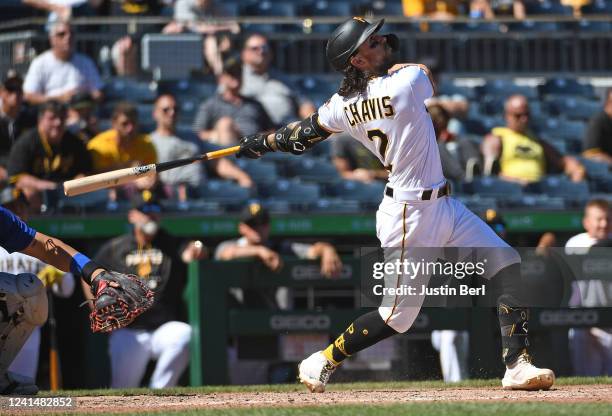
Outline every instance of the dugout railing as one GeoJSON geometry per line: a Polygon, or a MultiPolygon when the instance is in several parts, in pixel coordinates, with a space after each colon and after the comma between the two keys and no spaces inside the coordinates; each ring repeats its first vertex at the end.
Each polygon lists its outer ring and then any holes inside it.
{"type": "MultiPolygon", "coordinates": [[[[189,309],[189,320],[193,330],[191,349],[190,376],[191,386],[229,384],[228,361],[228,339],[235,336],[252,335],[276,335],[296,333],[324,333],[332,336],[345,329],[346,325],[364,311],[356,309],[300,310],[285,311],[254,309],[229,309],[227,294],[230,287],[261,288],[286,287],[297,289],[310,288],[353,288],[357,297],[360,286],[360,260],[356,258],[343,258],[344,267],[339,279],[326,279],[318,273],[319,262],[285,259],[283,269],[277,273],[272,273],[259,262],[245,261],[220,262],[207,260],[190,264],[187,288],[185,294],[189,309]]],[[[470,368],[489,369],[501,366],[496,340],[499,336],[497,320],[491,308],[424,308],[408,333],[428,333],[436,329],[468,330],[470,334],[470,368]]],[[[533,308],[530,323],[531,334],[574,327],[612,327],[612,308],[583,308],[561,309],[533,308]]],[[[472,377],[488,377],[490,373],[472,371],[472,377]]]]}

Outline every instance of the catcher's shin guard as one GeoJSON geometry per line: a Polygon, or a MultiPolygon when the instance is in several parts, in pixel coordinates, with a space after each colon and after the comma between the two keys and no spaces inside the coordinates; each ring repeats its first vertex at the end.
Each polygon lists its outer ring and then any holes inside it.
{"type": "Polygon", "coordinates": [[[48,308],[47,297],[45,288],[41,281],[33,274],[26,273],[17,275],[5,273],[0,273],[0,375],[5,374],[8,368],[36,326],[42,325],[47,320],[48,308]]]}

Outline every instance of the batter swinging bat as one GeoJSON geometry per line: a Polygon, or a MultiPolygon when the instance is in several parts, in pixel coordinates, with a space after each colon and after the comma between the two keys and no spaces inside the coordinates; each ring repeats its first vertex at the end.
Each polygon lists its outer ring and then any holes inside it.
{"type": "Polygon", "coordinates": [[[120,169],[71,180],[64,182],[64,192],[66,196],[72,196],[120,185],[164,171],[197,162],[210,160],[234,154],[239,151],[240,145],[206,153],[198,156],[159,163],[120,169]]]}

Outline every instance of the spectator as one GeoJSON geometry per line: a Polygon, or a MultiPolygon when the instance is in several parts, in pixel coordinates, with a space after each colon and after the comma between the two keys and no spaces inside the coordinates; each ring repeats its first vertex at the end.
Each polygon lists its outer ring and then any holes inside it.
{"type": "Polygon", "coordinates": [[[452,20],[458,15],[461,9],[461,0],[402,0],[404,15],[408,17],[418,17],[425,16],[439,20],[452,20]]]}
{"type": "Polygon", "coordinates": [[[572,7],[574,17],[579,18],[583,15],[582,14],[581,8],[592,3],[592,0],[561,0],[561,4],[567,6],[572,7]]]}
{"type": "Polygon", "coordinates": [[[465,139],[456,136],[447,129],[451,117],[441,105],[435,104],[427,107],[433,122],[441,158],[444,177],[455,181],[470,180],[478,169],[480,165],[480,155],[477,147],[469,139],[465,139]]]}
{"type": "Polygon", "coordinates": [[[238,144],[239,137],[260,132],[270,131],[274,128],[274,124],[261,104],[257,101],[240,95],[242,75],[242,66],[239,60],[233,57],[226,60],[222,73],[218,77],[219,93],[215,96],[210,98],[200,105],[194,124],[194,130],[202,140],[206,140],[224,146],[238,144]]]}
{"type": "Polygon", "coordinates": [[[8,165],[8,171],[12,181],[18,188],[23,190],[28,198],[39,191],[55,189],[59,182],[72,179],[91,172],[92,168],[91,157],[84,144],[79,138],[65,129],[66,111],[65,106],[56,101],[48,101],[39,108],[37,128],[23,133],[11,150],[8,165]]]}
{"type": "Polygon", "coordinates": [[[484,165],[485,173],[491,173],[494,162],[499,161],[499,174],[502,178],[524,184],[539,181],[544,175],[559,171],[563,172],[574,182],[582,181],[585,176],[585,168],[575,157],[562,155],[549,144],[535,137],[529,128],[530,113],[527,98],[521,95],[513,95],[506,100],[505,107],[505,116],[507,127],[495,127],[490,134],[486,136],[481,145],[481,150],[484,157],[484,165]]]}
{"type": "MultiPolygon", "coordinates": [[[[155,102],[153,116],[156,122],[157,127],[151,134],[151,139],[156,151],[159,162],[163,162],[196,156],[200,151],[197,145],[177,137],[176,126],[179,108],[174,96],[167,93],[158,97],[155,102]]],[[[203,179],[202,170],[202,164],[198,163],[160,173],[160,180],[169,188],[176,189],[179,200],[184,201],[187,197],[186,184],[197,188],[203,179]]],[[[225,179],[236,180],[241,186],[250,187],[254,184],[249,175],[239,168],[227,158],[220,158],[206,163],[205,167],[225,179]]],[[[205,148],[203,152],[214,150],[205,148]]]]}
{"type": "Polygon", "coordinates": [[[214,0],[177,0],[174,6],[174,20],[163,28],[163,33],[179,33],[188,32],[199,33],[204,36],[204,56],[214,75],[219,75],[222,68],[223,56],[231,47],[231,42],[230,35],[234,35],[240,33],[240,27],[237,22],[233,21],[217,22],[211,22],[210,19],[228,17],[222,5],[214,0]]]}
{"type": "Polygon", "coordinates": [[[470,0],[470,7],[469,14],[470,18],[475,19],[493,19],[495,16],[491,5],[489,0],[470,0]]]}
{"type": "Polygon", "coordinates": [[[610,164],[612,164],[612,88],[607,88],[605,95],[605,99],[603,111],[593,116],[589,122],[583,148],[584,148],[583,155],[586,158],[610,164]]]}
{"type": "MultiPolygon", "coordinates": [[[[610,343],[612,336],[612,328],[574,328],[569,331],[570,346],[575,374],[579,376],[591,376],[612,375],[612,347],[610,343]]],[[[586,232],[577,235],[569,239],[566,244],[566,254],[586,254],[592,246],[601,245],[611,238],[610,206],[606,200],[595,199],[588,202],[585,208],[583,220],[583,226],[586,232]]],[[[579,276],[572,299],[573,306],[586,307],[610,307],[612,303],[612,283],[597,279],[590,279],[586,276],[579,276]]]]}
{"type": "Polygon", "coordinates": [[[139,133],[137,108],[130,102],[120,102],[115,108],[111,117],[112,128],[95,136],[86,146],[92,154],[94,169],[97,173],[116,169],[145,164],[157,163],[156,151],[149,135],[139,133]]]}
{"type": "Polygon", "coordinates": [[[91,94],[84,92],[76,94],[71,98],[68,109],[67,126],[68,130],[79,137],[86,143],[99,133],[98,124],[98,120],[95,113],[96,109],[96,103],[91,94]]]}
{"type": "MultiPolygon", "coordinates": [[[[71,296],[75,287],[75,280],[72,273],[65,273],[52,266],[47,265],[38,259],[20,252],[8,253],[5,249],[0,247],[0,273],[9,273],[13,274],[28,273],[36,274],[42,280],[48,291],[59,297],[66,298],[71,296]]],[[[37,326],[30,335],[21,349],[10,365],[9,371],[35,379],[37,374],[41,335],[40,326],[37,326]]],[[[0,194],[0,205],[10,210],[25,221],[30,213],[35,213],[39,210],[26,200],[21,192],[12,187],[6,187],[0,194]]],[[[53,302],[50,295],[49,302],[53,302]]]]}
{"type": "Polygon", "coordinates": [[[74,51],[73,33],[69,23],[59,21],[53,24],[50,29],[49,34],[51,49],[44,52],[33,60],[26,75],[23,87],[26,101],[32,104],[39,104],[51,100],[55,100],[66,104],[77,92],[89,92],[95,100],[100,100],[102,95],[101,91],[102,83],[97,69],[91,59],[84,55],[74,51]]]}
{"type": "Polygon", "coordinates": [[[26,4],[30,6],[49,13],[49,22],[53,22],[59,20],[68,21],[74,16],[78,17],[83,16],[93,16],[97,14],[104,0],[21,0],[26,4]]]}
{"type": "Polygon", "coordinates": [[[7,164],[11,148],[15,143],[20,134],[27,129],[36,126],[36,121],[32,114],[23,107],[23,102],[22,79],[16,72],[11,70],[2,81],[0,88],[0,189],[5,184],[8,179],[7,164]]]}
{"type": "MultiPolygon", "coordinates": [[[[132,232],[112,239],[102,246],[95,259],[99,263],[114,267],[117,271],[135,274],[146,280],[150,289],[155,292],[155,302],[151,308],[136,319],[129,327],[113,331],[109,339],[109,350],[111,362],[111,388],[139,387],[150,359],[157,360],[149,385],[152,389],[176,386],[179,378],[188,365],[189,357],[189,345],[192,331],[190,326],[184,322],[184,307],[182,298],[187,272],[186,263],[203,258],[206,254],[200,241],[191,241],[186,245],[160,227],[161,206],[145,191],[135,204],[135,208],[129,211],[128,220],[133,227],[132,232]]],[[[83,287],[87,299],[92,298],[89,288],[83,287]]]]}
{"type": "Polygon", "coordinates": [[[379,159],[370,151],[358,141],[349,135],[345,134],[341,134],[333,138],[331,150],[332,160],[338,172],[344,179],[370,183],[376,180],[387,180],[390,171],[385,170],[379,159]]]}
{"type": "Polygon", "coordinates": [[[320,259],[321,269],[321,274],[327,277],[336,277],[341,270],[342,263],[334,247],[327,242],[317,242],[313,244],[308,244],[286,241],[278,245],[273,244],[269,239],[270,231],[270,213],[258,203],[250,203],[242,212],[238,229],[241,238],[222,242],[215,251],[215,260],[232,260],[242,258],[256,258],[263,262],[266,267],[273,271],[279,271],[282,267],[281,255],[293,255],[303,259],[320,259]]]}
{"type": "MultiPolygon", "coordinates": [[[[298,98],[295,93],[295,89],[276,71],[270,69],[270,64],[273,58],[272,52],[267,39],[264,35],[255,33],[248,36],[245,40],[241,55],[243,67],[241,94],[259,101],[276,125],[293,121],[300,115],[304,113],[306,104],[298,109],[298,98]]],[[[306,113],[303,117],[307,117],[310,113],[306,113]]]]}
{"type": "Polygon", "coordinates": [[[494,15],[498,17],[511,16],[518,20],[522,20],[525,19],[526,15],[525,5],[523,0],[492,0],[491,3],[494,15]]]}

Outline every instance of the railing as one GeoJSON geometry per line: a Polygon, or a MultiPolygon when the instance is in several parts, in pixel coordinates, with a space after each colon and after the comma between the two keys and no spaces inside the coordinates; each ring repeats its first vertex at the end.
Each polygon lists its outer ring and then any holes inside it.
{"type": "MultiPolygon", "coordinates": [[[[492,21],[499,26],[497,31],[465,30],[466,24],[474,21],[459,19],[450,23],[442,23],[429,20],[409,20],[402,17],[392,16],[387,19],[389,30],[396,31],[402,41],[401,54],[403,59],[412,61],[429,55],[439,59],[442,70],[452,74],[479,73],[540,73],[563,72],[587,74],[608,73],[612,65],[612,32],[580,31],[579,21],[572,18],[552,18],[538,17],[538,22],[556,22],[562,28],[557,31],[530,31],[508,30],[517,21],[505,19],[492,21]],[[450,25],[448,32],[421,31],[434,24],[450,25]]],[[[308,18],[267,17],[237,19],[243,26],[243,34],[261,24],[273,24],[282,31],[268,33],[275,55],[275,65],[280,69],[289,73],[314,73],[331,72],[324,53],[325,43],[329,33],[329,26],[324,26],[325,30],[319,32],[320,25],[334,25],[344,19],[336,17],[308,18]]],[[[159,17],[149,18],[76,18],[73,23],[80,32],[77,39],[77,49],[87,53],[96,59],[102,47],[112,45],[114,41],[126,34],[149,32],[158,32],[170,19],[159,17]]],[[[43,30],[44,19],[36,18],[0,24],[0,70],[4,71],[10,67],[24,68],[35,53],[47,48],[46,36],[43,30]]],[[[610,17],[595,17],[588,20],[610,22],[610,17]]]]}

